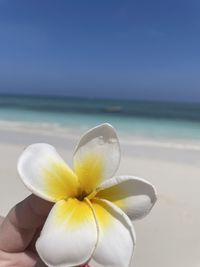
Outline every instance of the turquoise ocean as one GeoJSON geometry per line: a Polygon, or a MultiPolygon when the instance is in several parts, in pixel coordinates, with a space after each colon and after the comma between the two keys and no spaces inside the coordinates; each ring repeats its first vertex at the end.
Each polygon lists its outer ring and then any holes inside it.
{"type": "Polygon", "coordinates": [[[74,129],[80,131],[83,129],[91,127],[104,122],[109,122],[121,132],[125,134],[144,138],[163,139],[193,140],[200,141],[200,104],[187,103],[153,102],[120,100],[98,99],[92,99],[68,97],[25,96],[9,95],[0,95],[0,126],[7,125],[32,125],[32,127],[41,127],[52,126],[65,129],[74,129]]]}

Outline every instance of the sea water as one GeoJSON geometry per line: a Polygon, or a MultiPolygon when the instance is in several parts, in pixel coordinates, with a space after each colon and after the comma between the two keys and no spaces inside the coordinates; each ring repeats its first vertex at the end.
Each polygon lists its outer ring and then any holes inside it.
{"type": "Polygon", "coordinates": [[[125,134],[137,137],[148,138],[155,140],[162,139],[195,140],[200,141],[200,104],[184,103],[154,102],[101,99],[92,99],[65,97],[33,96],[0,95],[0,126],[7,125],[27,125],[31,127],[47,128],[53,126],[62,129],[74,129],[80,131],[80,129],[86,129],[105,122],[111,123],[119,131],[125,134]]]}

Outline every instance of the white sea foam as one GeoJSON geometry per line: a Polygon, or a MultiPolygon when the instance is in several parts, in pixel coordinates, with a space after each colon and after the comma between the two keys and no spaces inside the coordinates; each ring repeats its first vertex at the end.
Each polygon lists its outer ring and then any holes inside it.
{"type": "MultiPolygon", "coordinates": [[[[157,147],[170,149],[189,150],[193,150],[200,151],[200,143],[192,140],[182,140],[180,141],[176,139],[167,140],[163,139],[158,141],[151,140],[150,138],[148,139],[138,139],[133,141],[133,140],[128,140],[122,139],[122,143],[124,144],[136,146],[153,147],[157,147]]],[[[132,138],[134,139],[134,137],[132,138]]]]}

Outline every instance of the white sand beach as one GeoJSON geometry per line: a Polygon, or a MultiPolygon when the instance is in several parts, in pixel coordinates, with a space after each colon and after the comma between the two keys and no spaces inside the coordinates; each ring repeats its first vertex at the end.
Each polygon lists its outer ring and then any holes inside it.
{"type": "MultiPolygon", "coordinates": [[[[134,222],[137,238],[137,243],[133,267],[200,267],[200,261],[200,171],[200,150],[187,146],[175,147],[164,144],[160,146],[154,144],[146,145],[145,142],[138,142],[133,138],[132,143],[119,136],[122,148],[122,159],[118,174],[129,174],[141,177],[146,179],[153,183],[156,187],[158,192],[158,200],[151,213],[145,218],[139,221],[134,222]]],[[[75,138],[67,134],[60,136],[53,132],[49,134],[39,131],[23,130],[12,128],[1,128],[0,133],[0,214],[5,215],[13,205],[27,196],[29,193],[19,179],[16,168],[19,155],[26,146],[32,143],[39,142],[47,142],[55,146],[58,151],[69,164],[71,164],[73,151],[79,136],[75,138]]]]}

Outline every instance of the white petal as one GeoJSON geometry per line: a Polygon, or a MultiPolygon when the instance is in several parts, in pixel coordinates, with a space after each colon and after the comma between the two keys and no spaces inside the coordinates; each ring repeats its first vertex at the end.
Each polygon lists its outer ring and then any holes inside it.
{"type": "Polygon", "coordinates": [[[90,130],[83,136],[78,144],[74,154],[74,168],[76,173],[79,178],[82,187],[85,192],[89,193],[95,189],[102,181],[113,176],[117,169],[119,164],[120,158],[120,149],[118,139],[116,133],[114,129],[111,125],[107,124],[103,124],[90,130]]]}
{"type": "Polygon", "coordinates": [[[53,267],[65,267],[78,266],[83,264],[87,262],[91,257],[96,245],[98,237],[97,227],[94,215],[92,210],[88,204],[84,201],[79,201],[76,199],[68,199],[67,201],[63,200],[56,203],[49,215],[45,224],[43,228],[40,236],[36,244],[36,248],[40,257],[48,266],[53,267]]]}
{"type": "Polygon", "coordinates": [[[106,200],[93,199],[91,201],[98,224],[99,230],[99,237],[98,241],[97,246],[92,257],[93,260],[99,264],[105,267],[127,267],[131,265],[135,244],[136,241],[134,229],[129,218],[116,206],[110,202],[106,200]]]}
{"type": "Polygon", "coordinates": [[[114,178],[104,182],[99,188],[99,192],[97,193],[96,197],[106,199],[112,202],[119,207],[132,219],[139,219],[147,215],[150,211],[155,203],[157,198],[156,193],[154,186],[145,180],[137,177],[129,176],[122,176],[120,177],[114,178]]]}
{"type": "Polygon", "coordinates": [[[48,144],[38,143],[40,144],[34,144],[27,147],[20,157],[18,163],[18,171],[21,178],[24,183],[28,188],[32,192],[42,198],[51,201],[56,201],[65,198],[69,197],[73,197],[77,195],[79,185],[77,176],[74,173],[57,153],[54,147],[48,144]]]}

